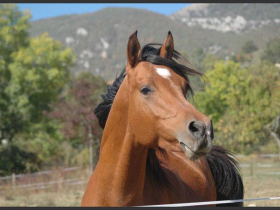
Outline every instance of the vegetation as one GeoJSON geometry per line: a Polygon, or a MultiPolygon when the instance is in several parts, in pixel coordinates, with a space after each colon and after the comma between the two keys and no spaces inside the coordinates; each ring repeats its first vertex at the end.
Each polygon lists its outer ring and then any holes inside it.
{"type": "MultiPolygon", "coordinates": [[[[75,55],[70,48],[65,48],[61,42],[55,40],[41,30],[39,25],[40,21],[32,24],[34,31],[37,27],[36,35],[29,36],[30,14],[19,11],[15,5],[7,4],[0,4],[0,142],[0,176],[12,174],[32,172],[46,168],[64,166],[86,166],[90,163],[97,161],[98,157],[100,140],[102,132],[93,113],[94,109],[101,99],[99,95],[105,91],[107,84],[103,78],[92,74],[96,70],[90,67],[87,71],[77,66],[79,55],[75,55]],[[90,158],[91,148],[94,157],[90,158]],[[78,70],[73,74],[72,69],[78,70]]],[[[268,151],[277,152],[278,148],[271,132],[279,132],[272,129],[271,122],[279,116],[280,106],[280,70],[275,63],[280,63],[280,38],[271,39],[264,48],[254,45],[256,38],[244,42],[239,48],[239,52],[227,59],[220,56],[210,54],[202,46],[207,46],[206,42],[200,41],[204,37],[188,37],[189,40],[194,40],[189,50],[181,53],[187,56],[194,67],[205,74],[206,78],[205,82],[197,78],[191,78],[192,84],[195,88],[196,92],[193,102],[198,109],[213,119],[215,133],[215,144],[223,145],[228,149],[243,154],[249,154],[268,151]]],[[[143,22],[139,23],[143,30],[143,34],[155,34],[145,28],[151,28],[161,35],[166,33],[161,24],[162,16],[153,14],[147,11],[137,10],[125,13],[123,8],[115,10],[111,8],[88,16],[100,17],[93,20],[95,25],[101,25],[100,20],[111,23],[106,28],[112,32],[120,45],[117,51],[112,37],[107,39],[111,49],[106,58],[95,57],[91,59],[99,62],[97,68],[104,69],[104,77],[112,79],[120,69],[115,68],[117,64],[123,63],[120,68],[124,66],[125,54],[120,51],[126,48],[127,36],[122,36],[117,29],[111,30],[117,22],[111,16],[107,16],[108,12],[112,12],[117,17],[121,17],[120,27],[126,25],[127,17],[143,17],[143,22]],[[156,25],[150,20],[159,20],[156,25]],[[148,27],[148,23],[153,25],[148,27]]],[[[175,35],[179,34],[176,40],[184,40],[183,36],[186,29],[180,24],[174,24],[173,20],[168,19],[167,24],[175,35]]],[[[143,36],[143,43],[151,42],[161,36],[153,37],[143,36]]],[[[71,46],[75,49],[83,50],[88,48],[83,41],[79,46],[71,46]]],[[[54,20],[47,20],[45,26],[57,29],[57,25],[52,25],[54,20]]],[[[95,34],[100,30],[95,30],[94,34],[99,43],[101,35],[95,34]]],[[[59,21],[66,22],[70,20],[65,17],[60,17],[59,21]]],[[[78,18],[73,27],[73,33],[78,27],[78,18]]],[[[123,32],[133,30],[130,24],[123,32]]],[[[216,32],[210,32],[207,36],[212,37],[216,32]]],[[[187,44],[191,41],[183,41],[182,47],[187,44]]],[[[55,31],[51,31],[55,36],[59,35],[55,31]]],[[[88,40],[94,40],[92,36],[88,40]]],[[[93,19],[84,18],[88,21],[93,19]]]]}
{"type": "Polygon", "coordinates": [[[214,123],[214,127],[216,132],[215,142],[233,151],[246,154],[260,151],[262,145],[266,145],[271,138],[263,129],[264,125],[272,121],[278,115],[280,108],[280,72],[278,68],[271,64],[266,62],[250,67],[242,68],[242,64],[231,61],[219,61],[214,64],[214,67],[206,71],[205,75],[210,81],[206,86],[205,91],[197,92],[194,101],[198,109],[211,117],[214,123]]]}
{"type": "MultiPolygon", "coordinates": [[[[90,74],[82,74],[79,78],[74,78],[69,69],[73,66],[75,57],[70,48],[64,49],[61,43],[53,40],[46,32],[31,39],[28,35],[30,14],[20,12],[16,6],[11,4],[0,4],[0,44],[1,48],[0,53],[1,60],[0,61],[0,139],[3,144],[0,147],[0,175],[6,175],[12,173],[32,172],[48,166],[70,163],[70,158],[73,162],[77,159],[69,156],[71,152],[78,155],[81,149],[77,149],[78,145],[73,145],[69,140],[62,132],[64,124],[50,117],[46,114],[60,108],[61,113],[69,114],[71,110],[67,110],[68,107],[59,106],[58,102],[66,93],[68,98],[74,98],[80,102],[77,108],[77,112],[86,109],[92,105],[91,110],[87,110],[87,115],[93,109],[97,102],[97,96],[100,92],[98,88],[104,88],[105,81],[99,77],[95,77],[90,74]],[[94,96],[90,104],[83,104],[83,98],[89,97],[89,90],[94,96]],[[73,84],[77,86],[72,92],[66,92],[73,84]],[[79,91],[84,91],[87,89],[86,95],[81,95],[79,91]],[[90,89],[90,84],[94,85],[90,89]]],[[[96,136],[96,130],[97,124],[94,124],[92,130],[96,140],[101,135],[96,136]]],[[[77,117],[80,113],[76,113],[73,117],[77,117]]],[[[81,122],[77,118],[74,120],[81,122]]],[[[84,159],[79,162],[85,162],[84,159]]]]}
{"type": "Polygon", "coordinates": [[[262,60],[266,60],[274,64],[275,63],[280,63],[280,37],[277,37],[271,40],[267,43],[266,48],[263,53],[261,58],[262,60]]]}
{"type": "Polygon", "coordinates": [[[242,49],[242,53],[243,51],[246,55],[247,54],[251,53],[259,49],[257,47],[252,40],[248,40],[250,41],[246,41],[242,47],[241,51],[242,49]]]}
{"type": "MultiPolygon", "coordinates": [[[[104,80],[100,77],[96,77],[88,72],[84,72],[79,75],[72,83],[67,92],[59,97],[59,101],[53,105],[53,110],[49,113],[47,115],[52,118],[58,120],[62,126],[61,130],[63,134],[64,138],[68,139],[73,147],[78,147],[84,144],[94,144],[94,162],[97,162],[99,154],[99,148],[102,131],[99,125],[96,117],[94,114],[94,110],[96,106],[100,103],[101,99],[100,94],[104,92],[107,85],[104,80]]],[[[83,154],[86,152],[87,155],[87,150],[85,148],[81,148],[85,150],[81,153],[83,154]]],[[[87,161],[81,164],[89,163],[87,161]]],[[[73,162],[73,158],[71,161],[73,162]]]]}

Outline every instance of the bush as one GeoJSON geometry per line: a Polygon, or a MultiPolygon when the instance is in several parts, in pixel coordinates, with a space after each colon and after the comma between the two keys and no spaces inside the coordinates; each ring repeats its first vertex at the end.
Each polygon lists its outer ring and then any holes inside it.
{"type": "Polygon", "coordinates": [[[11,175],[13,173],[19,174],[20,173],[29,173],[38,171],[38,167],[39,167],[41,163],[34,152],[27,152],[21,149],[15,145],[10,145],[7,147],[0,146],[0,175],[3,176],[11,175]]]}

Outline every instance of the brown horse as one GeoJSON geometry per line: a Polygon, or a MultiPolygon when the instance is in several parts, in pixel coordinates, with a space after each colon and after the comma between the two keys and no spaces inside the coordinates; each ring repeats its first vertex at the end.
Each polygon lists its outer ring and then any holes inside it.
{"type": "MultiPolygon", "coordinates": [[[[193,202],[211,201],[229,199],[243,199],[243,185],[237,164],[231,153],[224,149],[216,146],[212,146],[213,132],[211,120],[189,103],[186,98],[187,93],[192,93],[188,75],[203,75],[185,65],[187,61],[174,49],[173,35],[169,32],[164,44],[158,49],[151,44],[147,45],[141,50],[136,31],[129,39],[127,47],[127,64],[123,72],[108,89],[107,94],[101,96],[104,101],[96,108],[95,113],[99,120],[99,124],[104,130],[103,137],[101,143],[99,160],[90,179],[82,201],[82,206],[131,206],[193,202]]],[[[244,204],[238,202],[238,207],[244,204]]]]}

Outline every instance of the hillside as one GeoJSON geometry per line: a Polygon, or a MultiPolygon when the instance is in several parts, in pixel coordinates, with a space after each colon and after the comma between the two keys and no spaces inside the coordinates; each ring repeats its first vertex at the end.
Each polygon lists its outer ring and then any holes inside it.
{"type": "Polygon", "coordinates": [[[171,18],[176,19],[184,23],[190,27],[195,26],[199,26],[205,29],[214,30],[219,31],[224,33],[231,32],[240,33],[259,29],[267,25],[274,24],[280,26],[280,4],[256,4],[258,3],[250,4],[208,4],[204,4],[193,4],[182,9],[175,13],[171,15],[171,18]]]}
{"type": "Polygon", "coordinates": [[[165,40],[168,30],[171,30],[174,36],[176,47],[180,50],[184,50],[184,46],[194,45],[196,40],[193,34],[189,31],[185,25],[177,21],[172,20],[166,16],[144,10],[116,8],[107,8],[94,13],[79,15],[70,15],[36,21],[31,24],[31,35],[35,36],[45,31],[47,31],[51,37],[60,41],[66,46],[72,47],[77,56],[78,66],[75,71],[89,70],[101,75],[108,79],[114,78],[117,72],[123,69],[126,63],[126,46],[129,36],[136,30],[138,30],[138,37],[142,46],[151,42],[162,42],[165,40]],[[190,38],[186,39],[184,34],[190,34],[190,38]]]}
{"type": "MultiPolygon", "coordinates": [[[[153,12],[147,10],[126,8],[107,8],[96,12],[79,15],[69,15],[40,20],[32,22],[30,32],[33,37],[47,31],[51,37],[62,42],[65,47],[72,47],[77,57],[77,65],[73,70],[76,74],[81,71],[86,70],[102,76],[108,80],[114,79],[117,73],[122,70],[126,63],[126,46],[129,36],[136,30],[138,30],[138,37],[142,46],[151,42],[158,42],[162,43],[165,39],[168,31],[172,32],[175,42],[175,47],[178,51],[190,53],[197,49],[202,48],[206,52],[227,56],[234,53],[238,53],[244,42],[249,39],[254,41],[259,48],[263,48],[268,40],[276,36],[280,36],[280,28],[278,23],[274,21],[257,29],[245,31],[241,33],[237,33],[233,31],[223,32],[202,27],[199,25],[190,26],[181,21],[183,16],[198,17],[197,12],[193,13],[186,9],[181,10],[169,17],[153,12]]],[[[211,11],[218,10],[214,14],[220,17],[227,15],[224,10],[230,10],[231,7],[225,7],[222,14],[215,14],[221,9],[218,3],[207,7],[212,9],[205,13],[209,15],[211,11]]],[[[279,16],[280,12],[270,17],[275,19],[275,15],[279,16]]],[[[270,13],[265,8],[263,12],[270,13]]],[[[256,13],[252,12],[252,17],[256,13]]]]}

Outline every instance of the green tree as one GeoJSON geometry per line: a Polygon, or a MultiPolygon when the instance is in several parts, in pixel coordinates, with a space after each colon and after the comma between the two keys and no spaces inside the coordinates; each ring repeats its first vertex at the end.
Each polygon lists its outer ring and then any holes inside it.
{"type": "Polygon", "coordinates": [[[253,52],[259,49],[257,47],[252,40],[247,40],[249,41],[246,41],[242,47],[242,50],[241,51],[246,54],[252,53],[253,52]]]}
{"type": "Polygon", "coordinates": [[[267,144],[270,138],[263,130],[263,126],[271,121],[278,113],[280,109],[280,73],[276,67],[272,65],[263,64],[250,68],[248,71],[248,77],[251,76],[250,84],[248,87],[240,97],[240,102],[237,108],[227,112],[217,124],[219,131],[217,137],[221,142],[227,139],[226,144],[228,147],[240,152],[247,153],[259,151],[260,147],[267,144]]]}
{"type": "Polygon", "coordinates": [[[14,60],[12,54],[17,51],[22,47],[28,46],[28,30],[29,26],[28,22],[30,18],[30,14],[24,14],[20,11],[16,5],[8,4],[0,4],[0,58],[1,56],[0,63],[0,139],[5,138],[10,139],[12,126],[11,124],[6,125],[7,119],[7,115],[9,104],[9,97],[6,92],[6,88],[10,82],[11,74],[9,66],[14,60]]]}
{"type": "Polygon", "coordinates": [[[269,139],[263,130],[263,126],[271,121],[277,114],[280,108],[280,73],[275,66],[267,64],[263,64],[246,69],[241,69],[240,65],[231,61],[224,64],[221,62],[216,63],[213,70],[205,73],[211,83],[206,88],[205,92],[198,93],[195,101],[199,109],[206,114],[212,117],[214,123],[215,135],[215,143],[222,145],[231,150],[238,152],[247,153],[259,151],[260,146],[267,144],[269,139]]]}
{"type": "Polygon", "coordinates": [[[279,158],[279,164],[280,162],[280,112],[275,118],[274,120],[273,118],[273,121],[263,126],[263,128],[276,142],[278,146],[279,158]]]}
{"type": "MultiPolygon", "coordinates": [[[[207,54],[202,48],[198,48],[191,53],[183,52],[180,53],[187,58],[191,64],[190,67],[195,69],[202,73],[205,73],[208,69],[212,69],[215,62],[223,60],[221,58],[215,55],[211,54],[207,54]]],[[[204,89],[205,83],[201,79],[199,76],[192,76],[194,77],[190,77],[190,81],[192,86],[193,86],[194,90],[196,90],[200,91],[204,89]]]]}
{"type": "Polygon", "coordinates": [[[220,62],[218,61],[222,61],[224,60],[220,57],[212,54],[207,54],[205,57],[203,63],[204,61],[204,72],[210,70],[212,70],[214,67],[215,63],[220,62]]]}
{"type": "Polygon", "coordinates": [[[262,52],[261,60],[265,60],[271,62],[272,64],[279,63],[280,63],[280,37],[276,37],[268,42],[265,49],[264,50],[263,54],[262,52]]]}
{"type": "Polygon", "coordinates": [[[228,109],[235,109],[237,105],[240,100],[240,96],[244,91],[248,85],[249,79],[246,75],[247,69],[240,69],[240,64],[229,61],[225,63],[223,61],[219,61],[214,64],[214,68],[212,70],[208,70],[205,74],[206,77],[209,82],[204,91],[196,93],[194,101],[199,110],[211,117],[214,123],[218,122],[218,121],[224,114],[228,109]],[[230,106],[235,103],[235,107],[230,106]]]}
{"type": "Polygon", "coordinates": [[[6,96],[6,110],[1,114],[2,128],[2,135],[11,140],[14,135],[23,129],[27,129],[30,124],[40,122],[44,116],[43,113],[44,110],[49,110],[50,103],[55,100],[62,89],[69,79],[69,66],[71,66],[73,59],[73,55],[70,49],[62,50],[61,44],[53,40],[45,34],[38,37],[30,39],[30,44],[26,47],[22,47],[11,55],[13,62],[8,67],[10,78],[4,92],[6,96]]]}
{"type": "MultiPolygon", "coordinates": [[[[51,103],[55,101],[65,86],[69,81],[70,75],[69,69],[72,65],[74,60],[74,56],[69,48],[63,49],[61,43],[55,41],[46,34],[33,38],[29,38],[28,34],[30,14],[25,14],[19,11],[16,5],[8,4],[0,4],[0,54],[1,58],[0,63],[0,140],[8,141],[10,150],[0,147],[1,154],[9,155],[11,163],[2,163],[1,161],[7,161],[7,158],[0,159],[0,164],[4,166],[5,170],[19,171],[15,169],[18,165],[21,172],[25,172],[29,168],[31,171],[35,169],[36,164],[48,159],[56,152],[62,137],[59,131],[60,125],[47,117],[42,113],[50,110],[51,103]],[[18,158],[13,158],[14,151],[21,151],[18,158]],[[34,162],[33,154],[39,160],[34,162]],[[35,164],[32,169],[28,166],[33,163],[35,164]]],[[[12,171],[6,171],[11,173],[12,171]]]]}
{"type": "Polygon", "coordinates": [[[61,156],[57,155],[61,152],[60,144],[64,138],[59,131],[60,126],[46,117],[43,113],[51,110],[50,104],[56,101],[58,96],[62,91],[65,85],[69,83],[70,75],[69,67],[73,64],[73,55],[70,49],[63,50],[61,44],[53,40],[45,34],[43,34],[35,38],[31,38],[28,46],[20,49],[12,55],[14,62],[9,65],[10,75],[11,73],[10,81],[5,91],[9,99],[9,105],[6,113],[3,115],[6,128],[3,133],[8,130],[18,146],[24,146],[25,150],[37,154],[40,162],[49,163],[55,160],[57,161],[61,156]]]}
{"type": "Polygon", "coordinates": [[[34,172],[38,170],[38,165],[40,165],[40,162],[35,153],[31,152],[27,152],[14,145],[10,145],[6,148],[0,147],[0,176],[6,176],[11,174],[12,173],[34,172]]]}

